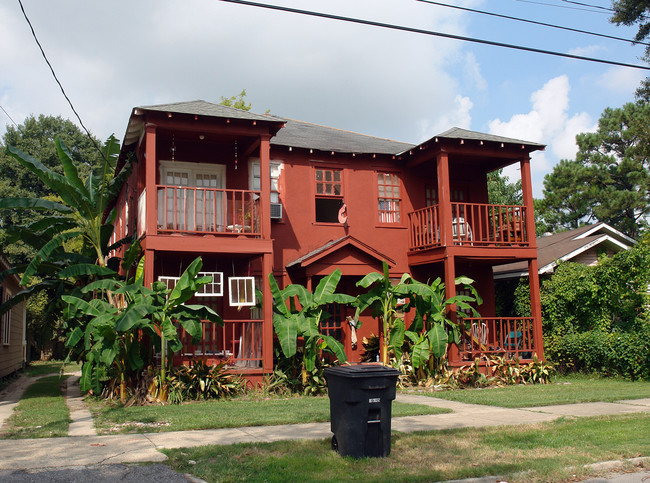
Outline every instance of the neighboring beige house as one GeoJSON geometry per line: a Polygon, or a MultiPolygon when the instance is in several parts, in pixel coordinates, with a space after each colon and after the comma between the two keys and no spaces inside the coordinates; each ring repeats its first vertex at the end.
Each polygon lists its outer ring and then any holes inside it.
{"type": "MultiPolygon", "coordinates": [[[[0,316],[0,378],[4,377],[24,367],[26,360],[26,352],[27,348],[26,339],[26,317],[25,302],[20,302],[5,313],[0,316]]],[[[19,281],[15,276],[8,276],[2,282],[0,286],[0,299],[3,303],[20,290],[19,281]]],[[[5,260],[0,255],[0,273],[6,270],[10,267],[5,260]]]]}
{"type": "MultiPolygon", "coordinates": [[[[598,261],[598,256],[602,254],[609,256],[630,248],[635,245],[636,241],[605,223],[598,223],[555,234],[537,238],[539,275],[552,274],[559,262],[569,261],[590,266],[596,265],[598,261]]],[[[521,262],[517,262],[496,266],[493,270],[495,280],[517,279],[528,275],[528,268],[526,264],[521,262]]]]}

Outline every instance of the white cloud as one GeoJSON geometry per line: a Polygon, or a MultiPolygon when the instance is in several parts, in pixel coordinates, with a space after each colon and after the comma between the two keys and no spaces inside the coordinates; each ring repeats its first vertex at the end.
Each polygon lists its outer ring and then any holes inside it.
{"type": "MultiPolygon", "coordinates": [[[[575,138],[576,134],[595,130],[596,127],[590,116],[586,112],[569,115],[569,95],[570,87],[568,77],[563,75],[550,80],[540,89],[531,95],[532,109],[527,113],[514,115],[507,122],[496,119],[489,123],[490,133],[544,144],[547,144],[547,152],[535,152],[531,157],[531,169],[533,173],[533,184],[537,197],[541,192],[541,179],[561,158],[574,159],[577,149],[575,138]]],[[[519,178],[514,167],[503,172],[514,180],[519,178]]]]}
{"type": "Polygon", "coordinates": [[[487,88],[487,82],[481,73],[480,65],[477,60],[475,54],[472,52],[467,52],[465,55],[465,75],[474,82],[476,89],[480,91],[485,91],[487,88]]]}
{"type": "Polygon", "coordinates": [[[622,67],[612,67],[599,77],[596,82],[598,86],[612,92],[625,94],[635,90],[640,84],[645,75],[641,70],[622,67]]]}
{"type": "Polygon", "coordinates": [[[568,50],[568,54],[579,56],[593,56],[597,54],[602,51],[606,51],[607,49],[600,45],[591,45],[584,47],[578,47],[568,50]]]}
{"type": "Polygon", "coordinates": [[[459,127],[469,129],[471,124],[471,116],[470,112],[473,106],[473,104],[469,97],[464,97],[460,95],[456,95],[454,99],[453,106],[449,106],[444,112],[436,118],[435,122],[431,122],[430,118],[420,120],[418,124],[419,130],[419,141],[423,141],[430,138],[435,135],[445,131],[452,127],[459,127]]]}

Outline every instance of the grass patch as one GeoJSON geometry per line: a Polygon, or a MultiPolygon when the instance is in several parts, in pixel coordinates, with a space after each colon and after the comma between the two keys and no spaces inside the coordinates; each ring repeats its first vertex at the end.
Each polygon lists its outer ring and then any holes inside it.
{"type": "Polygon", "coordinates": [[[373,482],[394,481],[421,482],[489,476],[497,476],[508,481],[537,482],[573,480],[594,475],[593,470],[582,469],[582,465],[601,461],[622,459],[650,454],[650,418],[646,414],[556,421],[551,423],[494,428],[467,429],[392,435],[392,454],[387,458],[372,458],[357,460],[341,457],[330,449],[330,440],[300,441],[288,441],[273,443],[258,443],[165,450],[170,459],[166,463],[179,472],[190,473],[207,481],[285,481],[298,478],[303,481],[356,481],[373,482]]]}
{"type": "Polygon", "coordinates": [[[445,391],[423,392],[420,394],[466,403],[515,408],[553,405],[600,401],[609,402],[626,399],[637,399],[650,397],[650,381],[629,381],[621,379],[576,374],[562,377],[556,377],[551,384],[520,385],[496,388],[474,389],[464,389],[445,391]]]}
{"type": "MultiPolygon", "coordinates": [[[[325,397],[293,397],[281,399],[248,399],[240,398],[227,400],[196,402],[177,405],[125,407],[110,404],[102,400],[92,399],[87,400],[97,428],[100,434],[120,432],[149,432],[242,427],[329,421],[329,399],[325,397]]],[[[393,402],[392,413],[393,417],[426,414],[438,414],[450,411],[433,407],[393,402]]]]}
{"type": "Polygon", "coordinates": [[[56,437],[67,436],[68,428],[70,422],[69,411],[62,393],[61,385],[65,382],[67,376],[61,377],[57,375],[39,379],[27,388],[13,414],[6,421],[8,428],[4,436],[13,439],[56,437]]]}
{"type": "Polygon", "coordinates": [[[56,374],[60,373],[62,367],[64,367],[64,371],[69,373],[79,371],[81,370],[81,364],[74,362],[64,365],[64,361],[33,361],[25,369],[25,373],[30,376],[39,376],[47,374],[56,374]]]}

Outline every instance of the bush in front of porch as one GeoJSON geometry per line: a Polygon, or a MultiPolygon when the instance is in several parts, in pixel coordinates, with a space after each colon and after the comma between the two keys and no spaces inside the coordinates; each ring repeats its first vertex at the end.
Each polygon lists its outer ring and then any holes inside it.
{"type": "MultiPolygon", "coordinates": [[[[648,302],[648,289],[650,282],[650,234],[629,250],[618,253],[610,258],[603,256],[595,267],[569,262],[559,264],[554,274],[542,282],[540,289],[546,354],[550,361],[557,362],[559,371],[596,372],[605,375],[618,375],[631,379],[650,379],[650,312],[648,302]]],[[[522,281],[515,293],[516,312],[522,316],[530,312],[527,281],[522,281]]]]}

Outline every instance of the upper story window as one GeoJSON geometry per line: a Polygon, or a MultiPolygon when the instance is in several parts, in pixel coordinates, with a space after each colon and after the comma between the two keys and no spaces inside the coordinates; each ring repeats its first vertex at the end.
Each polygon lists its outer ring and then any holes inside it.
{"type": "Polygon", "coordinates": [[[400,181],[398,175],[394,173],[380,173],[378,175],[378,205],[379,219],[380,223],[400,223],[400,206],[401,200],[400,181]]]}
{"type": "Polygon", "coordinates": [[[343,204],[343,181],[342,170],[338,169],[315,168],[315,177],[316,188],[315,202],[316,222],[333,223],[338,223],[338,214],[343,204]]]}
{"type": "MultiPolygon", "coordinates": [[[[270,201],[272,203],[278,203],[280,190],[279,185],[280,174],[282,169],[282,163],[278,161],[270,161],[270,182],[271,186],[270,201]]],[[[261,191],[260,162],[258,158],[251,161],[249,172],[249,185],[251,190],[257,191],[261,191]]]]}

